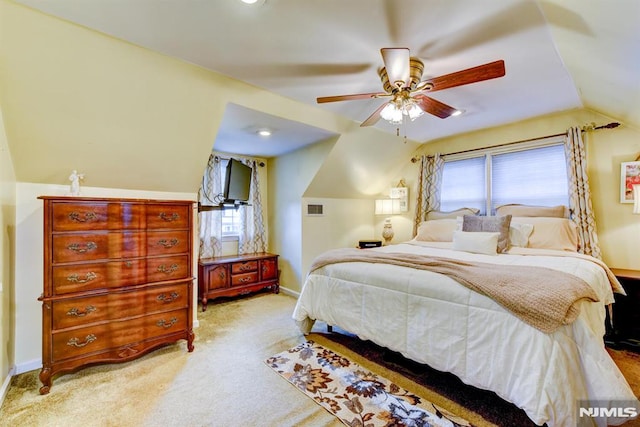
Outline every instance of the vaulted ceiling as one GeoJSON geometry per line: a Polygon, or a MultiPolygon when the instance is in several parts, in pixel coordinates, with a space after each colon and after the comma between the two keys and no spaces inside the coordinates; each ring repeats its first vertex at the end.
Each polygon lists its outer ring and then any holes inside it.
{"type": "MultiPolygon", "coordinates": [[[[505,61],[506,75],[500,78],[439,91],[431,97],[465,112],[462,116],[443,119],[427,114],[406,125],[402,130],[410,138],[421,142],[576,108],[590,109],[640,129],[640,2],[636,0],[447,0],[261,0],[250,6],[235,0],[200,1],[188,0],[17,0],[17,2],[132,43],[203,67],[301,102],[316,105],[316,97],[382,91],[377,69],[383,65],[379,49],[385,47],[406,47],[425,64],[424,78],[436,77],[500,59],[505,61]]],[[[361,123],[386,99],[364,99],[323,104],[319,107],[361,123]]],[[[227,124],[227,131],[220,134],[234,140],[233,133],[260,124],[256,123],[227,124]]],[[[395,134],[397,127],[381,119],[375,127],[395,134]]],[[[269,124],[269,118],[262,117],[262,124],[269,124]]],[[[232,112],[226,115],[226,120],[233,120],[232,112]]],[[[224,149],[226,138],[222,138],[220,148],[224,149]]]]}

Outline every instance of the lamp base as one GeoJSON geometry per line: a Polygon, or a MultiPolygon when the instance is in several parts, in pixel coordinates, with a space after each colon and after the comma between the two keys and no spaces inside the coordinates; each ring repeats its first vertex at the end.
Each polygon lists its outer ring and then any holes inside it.
{"type": "Polygon", "coordinates": [[[390,219],[386,219],[382,233],[382,236],[384,240],[383,246],[386,246],[390,244],[394,236],[394,233],[390,219]]]}

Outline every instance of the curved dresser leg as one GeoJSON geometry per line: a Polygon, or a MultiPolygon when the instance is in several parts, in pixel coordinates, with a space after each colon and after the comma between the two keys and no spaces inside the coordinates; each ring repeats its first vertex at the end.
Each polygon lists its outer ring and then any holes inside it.
{"type": "Polygon", "coordinates": [[[43,368],[39,374],[39,378],[42,384],[44,384],[40,387],[39,391],[41,395],[48,394],[50,390],[51,384],[52,386],[51,377],[51,372],[49,368],[43,368]]]}

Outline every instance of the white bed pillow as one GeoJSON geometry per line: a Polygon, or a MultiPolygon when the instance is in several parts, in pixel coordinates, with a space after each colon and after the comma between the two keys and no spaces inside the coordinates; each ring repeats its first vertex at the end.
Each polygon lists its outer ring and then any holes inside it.
{"type": "Polygon", "coordinates": [[[579,239],[577,225],[572,221],[566,218],[540,217],[512,217],[511,224],[533,224],[533,230],[529,238],[527,248],[548,249],[577,252],[579,239]]]}
{"type": "Polygon", "coordinates": [[[498,246],[499,232],[470,232],[457,230],[453,234],[453,243],[452,248],[455,250],[481,254],[493,255],[497,255],[498,246]]]}
{"type": "Polygon", "coordinates": [[[509,230],[509,238],[511,246],[522,247],[527,247],[529,239],[532,233],[534,228],[533,224],[527,223],[515,223],[511,222],[509,230]]]}
{"type": "Polygon", "coordinates": [[[441,219],[424,221],[419,227],[415,240],[431,242],[451,242],[453,239],[453,232],[459,228],[458,221],[455,219],[441,219]]]}

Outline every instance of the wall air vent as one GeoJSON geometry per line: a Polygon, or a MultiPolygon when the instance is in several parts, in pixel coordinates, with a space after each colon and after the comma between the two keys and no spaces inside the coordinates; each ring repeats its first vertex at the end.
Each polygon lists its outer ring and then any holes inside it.
{"type": "Polygon", "coordinates": [[[323,214],[323,210],[324,206],[321,204],[308,204],[307,207],[307,215],[310,216],[322,216],[323,214]]]}

